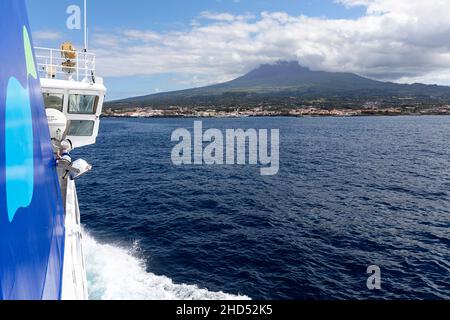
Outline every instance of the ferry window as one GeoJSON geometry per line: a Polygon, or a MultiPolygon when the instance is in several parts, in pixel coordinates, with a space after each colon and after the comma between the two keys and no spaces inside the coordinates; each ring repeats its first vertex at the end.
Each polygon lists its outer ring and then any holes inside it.
{"type": "Polygon", "coordinates": [[[95,122],[93,121],[72,120],[69,123],[68,136],[92,136],[93,134],[95,122]]]}
{"type": "Polygon", "coordinates": [[[46,109],[54,109],[58,110],[62,112],[63,110],[64,95],[62,94],[48,93],[43,93],[44,102],[46,109]]]}
{"type": "Polygon", "coordinates": [[[75,94],[69,96],[69,108],[68,112],[72,114],[83,114],[88,115],[92,114],[92,115],[96,113],[98,101],[98,97],[97,96],[85,95],[81,95],[75,94]]]}

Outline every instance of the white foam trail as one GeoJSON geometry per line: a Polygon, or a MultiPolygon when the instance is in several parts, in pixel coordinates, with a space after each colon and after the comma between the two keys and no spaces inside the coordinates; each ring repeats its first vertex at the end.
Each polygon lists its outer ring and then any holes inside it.
{"type": "Polygon", "coordinates": [[[90,299],[95,300],[238,300],[236,299],[248,300],[248,297],[231,295],[220,292],[211,292],[205,289],[201,289],[194,285],[174,284],[171,279],[163,276],[159,276],[147,272],[144,261],[132,255],[131,251],[116,246],[98,243],[93,237],[86,233],[84,233],[83,243],[86,259],[89,293],[90,299]]]}

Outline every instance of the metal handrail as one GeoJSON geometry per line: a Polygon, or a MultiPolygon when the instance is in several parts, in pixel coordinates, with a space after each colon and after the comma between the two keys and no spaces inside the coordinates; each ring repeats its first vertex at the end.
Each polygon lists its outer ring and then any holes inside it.
{"type": "Polygon", "coordinates": [[[77,81],[80,81],[86,78],[94,79],[96,74],[96,63],[95,54],[81,51],[73,51],[39,47],[35,47],[35,56],[39,74],[41,78],[54,79],[73,79],[77,81]],[[73,54],[74,52],[76,56],[75,59],[67,59],[63,54],[73,54]]]}

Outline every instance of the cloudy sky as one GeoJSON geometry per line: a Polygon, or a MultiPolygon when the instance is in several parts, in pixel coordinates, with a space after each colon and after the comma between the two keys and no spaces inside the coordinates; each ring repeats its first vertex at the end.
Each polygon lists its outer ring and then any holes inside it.
{"type": "MultiPolygon", "coordinates": [[[[303,65],[315,70],[352,72],[376,79],[408,83],[417,82],[450,85],[450,0],[166,0],[162,1],[156,0],[88,0],[90,47],[97,54],[99,75],[104,76],[109,89],[108,100],[126,97],[200,86],[230,80],[262,64],[283,60],[297,60],[303,65]]],[[[58,47],[62,41],[70,40],[81,48],[83,31],[66,29],[66,9],[70,4],[82,5],[82,0],[27,0],[35,45],[58,47]]]]}

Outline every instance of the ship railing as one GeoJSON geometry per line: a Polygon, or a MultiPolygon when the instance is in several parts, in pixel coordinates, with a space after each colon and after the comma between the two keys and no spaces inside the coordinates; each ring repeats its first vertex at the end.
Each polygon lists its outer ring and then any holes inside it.
{"type": "Polygon", "coordinates": [[[84,79],[95,79],[96,69],[96,59],[95,54],[82,51],[72,51],[39,47],[35,47],[36,64],[38,68],[40,78],[67,80],[70,79],[78,81],[82,81],[84,79]]]}

